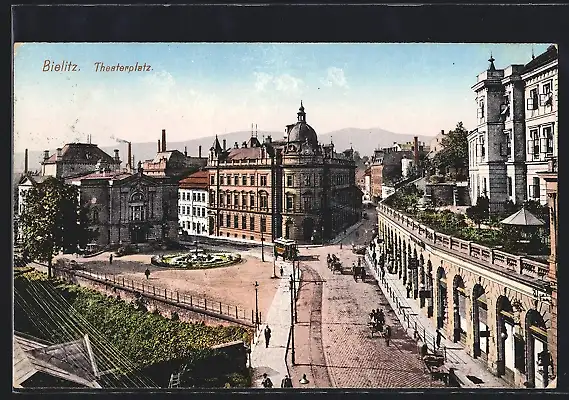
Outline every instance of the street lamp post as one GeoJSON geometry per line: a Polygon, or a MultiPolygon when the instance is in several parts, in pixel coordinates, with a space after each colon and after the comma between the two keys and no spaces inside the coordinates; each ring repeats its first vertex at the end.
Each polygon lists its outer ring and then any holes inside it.
{"type": "Polygon", "coordinates": [[[255,283],[255,326],[258,327],[259,323],[258,303],[258,289],[259,285],[257,281],[255,283]]]}
{"type": "Polygon", "coordinates": [[[277,278],[276,273],[276,259],[277,259],[276,255],[274,255],[273,260],[273,274],[271,278],[277,278]]]}
{"type": "Polygon", "coordinates": [[[264,227],[261,227],[261,237],[262,253],[262,262],[265,262],[264,253],[264,239],[263,230],[262,228],[264,227]]]}
{"type": "Polygon", "coordinates": [[[293,290],[293,278],[291,274],[290,281],[290,285],[289,283],[291,295],[291,320],[290,324],[291,334],[291,359],[292,365],[295,365],[295,354],[294,333],[294,322],[293,315],[294,311],[293,306],[294,299],[293,290]]]}

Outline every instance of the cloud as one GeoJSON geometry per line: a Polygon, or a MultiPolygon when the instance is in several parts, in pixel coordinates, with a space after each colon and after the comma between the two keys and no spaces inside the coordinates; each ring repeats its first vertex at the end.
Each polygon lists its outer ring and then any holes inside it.
{"type": "Polygon", "coordinates": [[[326,78],[322,79],[322,83],[327,86],[336,86],[341,87],[348,88],[347,81],[343,69],[336,67],[329,67],[327,70],[327,74],[326,78]]]}
{"type": "Polygon", "coordinates": [[[298,93],[302,88],[304,84],[303,80],[295,77],[289,74],[282,74],[276,76],[262,72],[255,72],[255,89],[259,92],[274,90],[281,92],[289,92],[298,93]]]}

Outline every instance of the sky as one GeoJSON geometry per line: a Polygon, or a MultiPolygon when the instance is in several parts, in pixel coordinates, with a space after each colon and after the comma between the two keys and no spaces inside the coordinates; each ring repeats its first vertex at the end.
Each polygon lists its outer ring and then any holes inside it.
{"type": "Polygon", "coordinates": [[[497,68],[530,62],[533,51],[536,56],[546,50],[548,44],[405,44],[338,43],[326,44],[282,43],[28,43],[15,45],[14,53],[14,151],[54,149],[69,142],[86,141],[89,134],[93,143],[108,147],[120,139],[135,142],[153,142],[166,128],[169,143],[236,131],[248,131],[254,123],[259,131],[284,131],[285,125],[295,122],[301,99],[307,114],[307,121],[319,134],[346,128],[380,128],[397,133],[419,135],[436,135],[441,129],[450,130],[461,120],[467,128],[474,126],[476,112],[472,85],[476,84],[477,75],[488,68],[491,53],[497,68]],[[97,71],[97,62],[107,66],[124,66],[147,65],[142,71],[97,71]],[[63,63],[76,71],[43,71],[63,63]]]}

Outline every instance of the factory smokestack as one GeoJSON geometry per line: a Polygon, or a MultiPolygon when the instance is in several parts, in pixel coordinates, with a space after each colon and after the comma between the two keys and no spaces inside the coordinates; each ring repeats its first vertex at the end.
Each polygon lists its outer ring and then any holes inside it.
{"type": "Polygon", "coordinates": [[[130,172],[132,169],[132,161],[133,163],[132,150],[131,144],[132,143],[128,142],[127,146],[127,163],[126,167],[128,172],[130,172]]]}
{"type": "Polygon", "coordinates": [[[165,152],[166,150],[166,130],[164,129],[162,129],[162,151],[165,152]]]}
{"type": "Polygon", "coordinates": [[[418,169],[419,159],[419,155],[418,142],[418,138],[416,135],[414,138],[414,159],[415,165],[418,169]]]}
{"type": "Polygon", "coordinates": [[[223,151],[226,151],[226,139],[223,139],[223,151]]]}
{"type": "Polygon", "coordinates": [[[27,174],[28,172],[28,149],[25,149],[25,158],[24,169],[24,173],[27,174]]]}
{"type": "Polygon", "coordinates": [[[203,146],[199,145],[198,150],[198,157],[201,158],[202,156],[202,147],[203,146]]]}
{"type": "Polygon", "coordinates": [[[187,146],[184,146],[184,154],[187,158],[187,146]]]}
{"type": "Polygon", "coordinates": [[[158,140],[158,146],[157,151],[160,152],[161,152],[161,142],[162,141],[158,140]]]}

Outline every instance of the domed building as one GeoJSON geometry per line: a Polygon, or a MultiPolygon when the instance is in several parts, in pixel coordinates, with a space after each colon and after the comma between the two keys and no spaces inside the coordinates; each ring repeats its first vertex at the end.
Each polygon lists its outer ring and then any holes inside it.
{"type": "Polygon", "coordinates": [[[273,240],[280,237],[296,240],[300,243],[318,243],[334,238],[338,233],[359,220],[361,213],[361,190],[356,186],[353,150],[337,153],[332,143],[325,145],[319,143],[316,132],[306,121],[306,111],[301,101],[296,123],[286,126],[284,140],[274,140],[269,136],[261,143],[254,135],[240,147],[236,143],[234,148],[228,150],[221,146],[217,138],[211,149],[207,167],[210,172],[210,235],[252,240],[273,240]]]}

